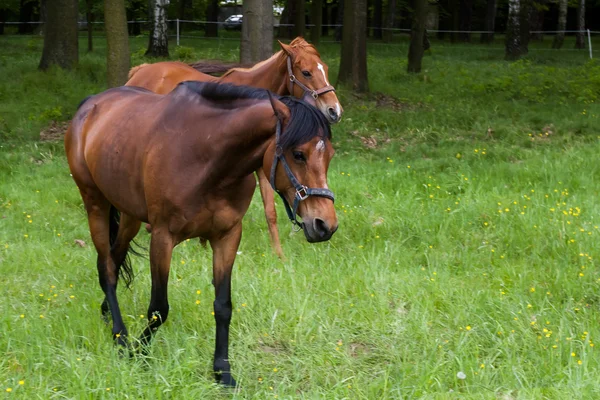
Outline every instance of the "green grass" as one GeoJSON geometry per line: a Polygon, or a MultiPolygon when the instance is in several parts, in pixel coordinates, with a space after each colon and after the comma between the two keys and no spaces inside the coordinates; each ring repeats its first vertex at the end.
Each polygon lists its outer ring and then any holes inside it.
{"type": "MultiPolygon", "coordinates": [[[[231,360],[241,388],[231,393],[213,384],[211,369],[214,344],[210,253],[193,240],[177,247],[173,257],[169,295],[172,311],[146,358],[122,359],[110,341],[110,330],[99,317],[101,295],[82,202],[69,173],[61,143],[37,143],[38,131],[52,119],[67,120],[83,97],[103,88],[102,52],[83,56],[77,72],[36,72],[41,40],[0,39],[1,75],[14,78],[0,81],[0,280],[0,392],[8,398],[276,398],[587,399],[600,397],[598,348],[594,345],[600,334],[598,239],[600,232],[598,107],[598,65],[576,52],[534,54],[524,62],[510,64],[489,56],[491,52],[439,44],[424,61],[426,72],[416,77],[405,74],[405,48],[370,45],[369,64],[371,90],[395,97],[395,109],[378,103],[377,96],[356,96],[342,89],[339,94],[347,114],[333,132],[337,152],[329,173],[329,184],[336,194],[340,228],[329,243],[310,245],[285,222],[283,207],[278,203],[283,244],[288,260],[282,263],[271,254],[260,200],[256,197],[244,221],[245,229],[233,276],[234,315],[231,330],[231,360]],[[377,142],[375,150],[364,147],[361,137],[377,142]],[[83,249],[73,242],[81,238],[89,245],[83,249]]],[[[137,277],[131,291],[119,290],[119,299],[130,333],[141,334],[149,298],[150,283],[147,259],[134,260],[137,277]]],[[[190,42],[193,57],[235,59],[237,42],[190,42]]],[[[339,61],[339,47],[330,43],[319,47],[334,77],[339,61]]],[[[134,62],[141,62],[145,39],[133,40],[134,62]]],[[[148,244],[148,235],[140,232],[140,242],[148,244]]]]}

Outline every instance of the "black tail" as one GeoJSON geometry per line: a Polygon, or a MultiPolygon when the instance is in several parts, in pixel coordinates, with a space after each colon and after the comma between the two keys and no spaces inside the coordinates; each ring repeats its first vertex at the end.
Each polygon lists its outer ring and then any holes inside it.
{"type": "MultiPolygon", "coordinates": [[[[134,279],[134,275],[129,256],[129,251],[136,255],[141,255],[133,250],[131,250],[129,246],[124,255],[120,256],[122,260],[119,264],[119,260],[113,260],[116,262],[117,274],[120,274],[127,288],[129,288],[134,279]]],[[[112,248],[116,241],[119,228],[120,218],[120,212],[115,207],[111,205],[110,210],[109,235],[109,242],[112,250],[112,248]]]]}

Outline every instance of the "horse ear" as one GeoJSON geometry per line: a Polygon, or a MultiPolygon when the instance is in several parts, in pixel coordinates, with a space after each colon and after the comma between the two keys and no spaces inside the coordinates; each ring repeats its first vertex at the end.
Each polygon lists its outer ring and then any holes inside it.
{"type": "Polygon", "coordinates": [[[269,100],[274,112],[275,116],[279,119],[285,119],[286,115],[285,108],[284,109],[285,106],[281,101],[277,100],[271,91],[267,91],[269,100]]]}
{"type": "Polygon", "coordinates": [[[278,42],[283,51],[289,56],[292,57],[294,57],[295,53],[295,51],[294,47],[285,44],[278,40],[278,42]]]}

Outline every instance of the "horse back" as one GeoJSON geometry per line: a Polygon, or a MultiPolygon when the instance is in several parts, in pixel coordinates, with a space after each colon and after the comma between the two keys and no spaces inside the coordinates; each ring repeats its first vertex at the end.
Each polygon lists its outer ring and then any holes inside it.
{"type": "Polygon", "coordinates": [[[201,72],[186,64],[179,62],[166,61],[152,64],[144,64],[140,66],[132,68],[130,72],[130,78],[125,86],[135,86],[145,88],[157,94],[166,94],[172,91],[179,83],[190,80],[206,82],[216,81],[217,78],[201,72]]]}

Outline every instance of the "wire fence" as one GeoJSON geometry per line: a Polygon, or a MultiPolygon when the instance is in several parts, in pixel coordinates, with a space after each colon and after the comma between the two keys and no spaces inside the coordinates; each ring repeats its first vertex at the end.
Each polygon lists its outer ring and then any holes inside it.
{"type": "MultiPolygon", "coordinates": [[[[239,41],[239,36],[223,34],[223,31],[230,31],[241,30],[241,23],[233,24],[226,22],[195,20],[172,19],[168,21],[168,36],[175,40],[176,44],[180,45],[181,39],[209,39],[239,41]],[[205,34],[207,25],[218,25],[217,37],[207,37],[205,34]]],[[[589,59],[593,58],[592,35],[600,32],[588,30],[538,31],[530,31],[530,34],[534,34],[542,37],[547,36],[553,36],[562,33],[568,36],[581,33],[586,37],[586,48],[589,53],[589,59]]],[[[386,45],[391,45],[400,43],[399,37],[409,38],[411,29],[403,28],[390,28],[369,26],[368,31],[379,31],[388,33],[387,40],[379,44],[386,45]]],[[[471,31],[459,30],[427,29],[429,35],[441,34],[446,35],[462,34],[471,37],[471,35],[485,35],[504,36],[505,32],[479,30],[471,31]]],[[[127,21],[130,36],[148,35],[151,21],[143,20],[127,21]]],[[[90,22],[94,37],[103,37],[104,29],[99,29],[105,23],[101,21],[90,22]]],[[[15,27],[23,24],[36,26],[40,29],[44,23],[37,21],[30,22],[3,22],[2,24],[15,27]]],[[[281,29],[291,30],[296,25],[275,23],[273,27],[277,35],[281,29]]],[[[344,26],[340,24],[323,24],[321,28],[334,30],[344,26]]],[[[322,43],[335,43],[339,42],[328,36],[321,40],[322,43]]],[[[79,22],[80,31],[88,30],[88,22],[79,22]]],[[[33,30],[28,35],[43,35],[43,29],[33,30]]],[[[559,51],[580,51],[580,49],[573,49],[563,48],[559,51]]],[[[489,49],[489,47],[477,47],[471,44],[469,48],[489,49]]],[[[14,36],[17,32],[11,32],[2,36],[14,36]]],[[[312,28],[314,24],[305,24],[306,28],[312,28]]],[[[539,46],[536,50],[542,50],[539,46]]],[[[545,50],[557,50],[548,48],[545,50]]],[[[377,42],[369,42],[373,44],[377,42]]]]}

